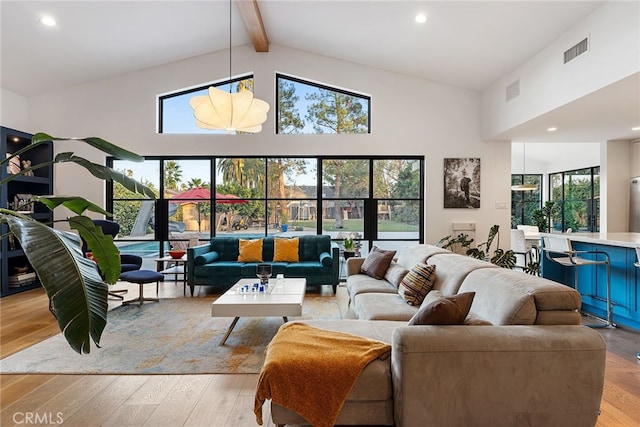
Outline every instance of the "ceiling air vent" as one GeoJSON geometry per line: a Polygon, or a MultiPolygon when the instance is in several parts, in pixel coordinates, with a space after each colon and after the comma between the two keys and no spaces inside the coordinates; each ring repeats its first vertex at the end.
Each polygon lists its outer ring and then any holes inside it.
{"type": "Polygon", "coordinates": [[[564,62],[565,64],[579,56],[588,51],[589,47],[589,41],[588,37],[587,37],[575,45],[564,52],[564,62]]]}
{"type": "Polygon", "coordinates": [[[517,80],[506,87],[506,102],[508,102],[515,98],[515,97],[519,96],[520,92],[519,79],[517,80]]]}

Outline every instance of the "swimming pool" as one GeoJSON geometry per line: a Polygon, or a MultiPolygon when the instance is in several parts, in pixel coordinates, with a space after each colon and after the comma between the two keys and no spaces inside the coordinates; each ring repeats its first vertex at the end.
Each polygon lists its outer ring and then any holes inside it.
{"type": "MultiPolygon", "coordinates": [[[[122,254],[138,255],[144,258],[158,258],[160,253],[159,249],[160,247],[160,243],[156,241],[138,242],[121,242],[116,242],[116,244],[122,254]]],[[[165,242],[165,250],[168,249],[168,245],[165,242]]]]}

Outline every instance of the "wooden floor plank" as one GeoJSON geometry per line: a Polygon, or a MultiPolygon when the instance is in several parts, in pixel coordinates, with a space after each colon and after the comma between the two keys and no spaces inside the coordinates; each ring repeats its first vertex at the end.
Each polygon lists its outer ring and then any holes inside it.
{"type": "Polygon", "coordinates": [[[230,374],[226,375],[212,375],[202,396],[193,409],[185,424],[196,426],[203,425],[222,426],[227,421],[229,414],[233,407],[242,387],[245,375],[237,375],[230,374]]]}
{"type": "Polygon", "coordinates": [[[102,425],[111,415],[119,410],[135,391],[139,389],[146,380],[144,376],[118,376],[98,394],[84,404],[81,411],[77,411],[73,414],[69,416],[65,416],[64,422],[65,426],[76,426],[83,427],[91,425],[102,425]]]}
{"type": "Polygon", "coordinates": [[[162,426],[181,426],[185,425],[198,401],[199,401],[207,386],[210,377],[206,375],[181,375],[179,380],[170,391],[143,425],[151,427],[162,426]]]}

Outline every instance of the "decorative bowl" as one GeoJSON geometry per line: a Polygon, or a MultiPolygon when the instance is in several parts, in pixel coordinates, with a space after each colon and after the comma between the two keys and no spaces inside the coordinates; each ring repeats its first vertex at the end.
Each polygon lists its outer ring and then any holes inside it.
{"type": "Polygon", "coordinates": [[[179,259],[183,257],[185,255],[186,251],[184,250],[169,250],[168,252],[171,257],[175,259],[179,259]]]}

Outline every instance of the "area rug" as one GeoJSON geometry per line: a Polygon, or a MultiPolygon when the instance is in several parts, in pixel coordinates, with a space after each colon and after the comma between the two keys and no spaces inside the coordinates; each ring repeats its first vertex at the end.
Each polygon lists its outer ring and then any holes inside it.
{"type": "MultiPolygon", "coordinates": [[[[185,298],[161,299],[160,303],[149,303],[142,306],[120,306],[109,312],[107,325],[101,339],[101,348],[92,347],[90,354],[80,355],[74,352],[60,334],[50,338],[4,359],[0,360],[0,373],[111,374],[168,374],[259,373],[263,363],[265,348],[283,323],[282,317],[252,318],[240,318],[224,346],[218,346],[233,318],[211,318],[210,305],[216,298],[185,298]]],[[[289,317],[289,321],[298,319],[341,318],[336,296],[307,296],[304,300],[302,317],[289,317]]]]}

